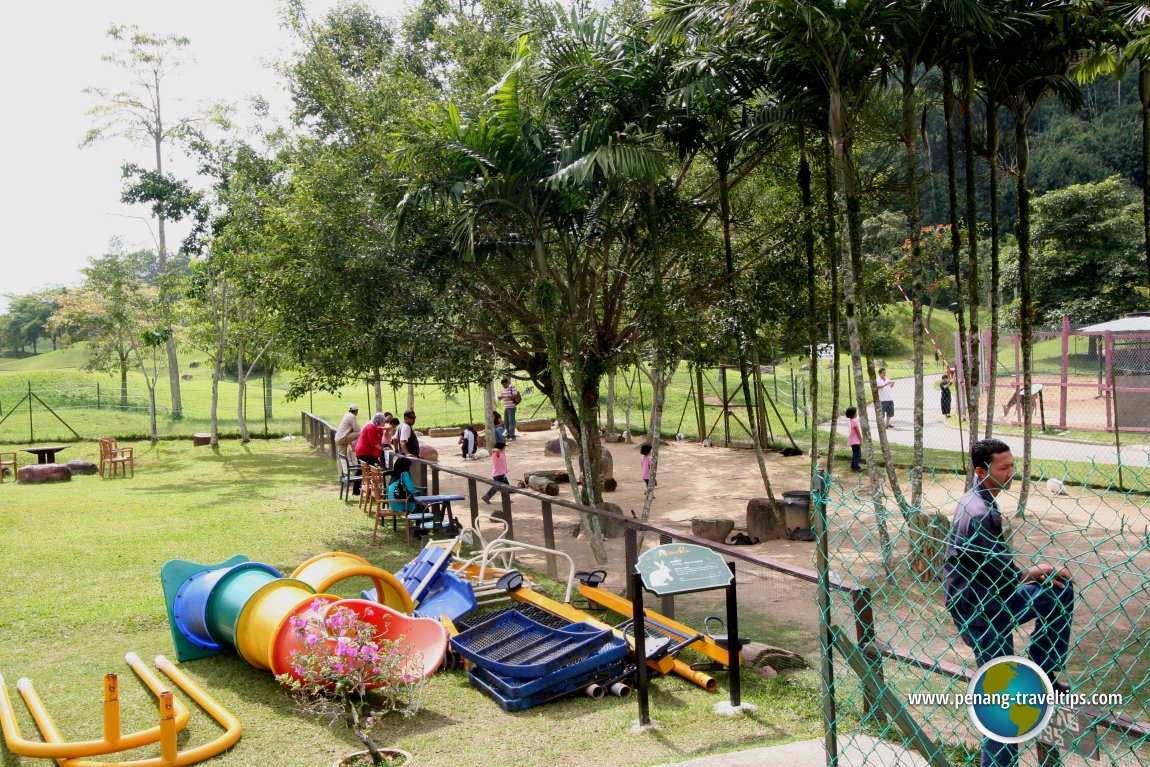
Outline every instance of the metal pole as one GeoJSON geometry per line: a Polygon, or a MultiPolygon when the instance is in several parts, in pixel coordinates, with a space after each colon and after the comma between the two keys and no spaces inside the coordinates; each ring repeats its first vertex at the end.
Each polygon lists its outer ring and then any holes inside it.
{"type": "Polygon", "coordinates": [[[830,585],[826,498],[830,475],[819,471],[814,478],[812,499],[815,503],[816,564],[817,576],[817,603],[819,610],[819,640],[821,648],[820,671],[822,686],[822,711],[824,722],[824,744],[828,767],[836,767],[838,763],[837,738],[837,717],[835,696],[830,585]]]}
{"type": "Polygon", "coordinates": [[[32,386],[30,380],[27,385],[28,387],[28,395],[29,429],[30,436],[29,439],[30,442],[35,442],[34,433],[33,418],[32,386]]]}
{"type": "Polygon", "coordinates": [[[642,596],[643,584],[640,575],[636,572],[631,572],[630,577],[631,590],[633,594],[633,614],[634,646],[636,661],[636,689],[639,711],[639,726],[645,727],[650,725],[648,690],[648,673],[646,665],[645,631],[643,600],[642,596]]]}
{"type": "Polygon", "coordinates": [[[732,560],[726,563],[731,571],[732,579],[726,590],[727,630],[728,628],[727,642],[730,692],[730,702],[733,709],[737,710],[741,704],[740,656],[741,648],[739,637],[737,598],[736,590],[735,565],[732,560]]]}
{"type": "Polygon", "coordinates": [[[101,393],[100,382],[97,382],[97,410],[101,410],[101,393]]]}
{"type": "Polygon", "coordinates": [[[1060,385],[1059,428],[1063,430],[1067,429],[1068,376],[1069,337],[1070,327],[1070,321],[1068,316],[1064,315],[1062,319],[1062,345],[1060,385]]]}

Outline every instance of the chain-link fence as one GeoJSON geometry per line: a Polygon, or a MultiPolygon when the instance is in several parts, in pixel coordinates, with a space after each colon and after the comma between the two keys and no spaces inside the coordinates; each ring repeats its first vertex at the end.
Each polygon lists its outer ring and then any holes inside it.
{"type": "Polygon", "coordinates": [[[868,754],[867,764],[928,764],[1136,765],[1150,764],[1150,714],[1146,686],[1150,679],[1150,533],[1150,503],[1145,493],[1117,492],[1067,484],[1058,476],[1036,481],[1022,511],[1015,491],[967,493],[963,474],[928,473],[920,509],[902,508],[888,492],[877,494],[864,482],[829,480],[817,506],[825,532],[825,572],[828,584],[823,600],[828,702],[833,708],[838,753],[873,747],[860,733],[896,741],[917,752],[889,761],[890,752],[868,754]],[[978,676],[980,664],[1005,655],[1028,656],[1058,681],[1058,702],[1024,696],[1027,691],[1046,693],[1028,668],[1016,662],[990,667],[978,676]],[[949,561],[950,609],[944,602],[944,561],[949,561]],[[989,510],[996,505],[1003,524],[1000,538],[989,510]],[[1069,634],[1068,653],[1059,644],[1065,631],[1069,634]],[[1008,551],[1021,572],[1009,568],[1008,551]],[[1014,736],[1018,746],[998,744],[1014,736]]]}

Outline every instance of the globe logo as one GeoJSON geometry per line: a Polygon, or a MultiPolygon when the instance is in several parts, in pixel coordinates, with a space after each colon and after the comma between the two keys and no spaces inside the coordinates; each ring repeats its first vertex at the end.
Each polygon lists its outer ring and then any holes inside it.
{"type": "Polygon", "coordinates": [[[1052,684],[1043,670],[1034,662],[1018,656],[1003,656],[988,662],[977,669],[969,684],[967,697],[969,713],[977,729],[986,737],[1001,743],[1021,743],[1037,737],[1048,724],[1055,711],[1052,684]]]}

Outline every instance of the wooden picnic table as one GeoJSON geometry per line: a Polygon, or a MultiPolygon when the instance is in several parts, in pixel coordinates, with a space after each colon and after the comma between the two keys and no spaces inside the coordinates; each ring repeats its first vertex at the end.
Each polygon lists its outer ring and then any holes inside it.
{"type": "Polygon", "coordinates": [[[56,453],[60,452],[68,447],[67,445],[51,445],[47,446],[37,446],[24,448],[23,451],[37,456],[39,464],[44,464],[55,463],[56,453]]]}

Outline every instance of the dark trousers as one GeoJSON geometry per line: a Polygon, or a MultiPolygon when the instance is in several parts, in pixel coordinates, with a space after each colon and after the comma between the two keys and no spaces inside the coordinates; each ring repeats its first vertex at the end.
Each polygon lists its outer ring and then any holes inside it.
{"type": "Polygon", "coordinates": [[[852,452],[851,470],[857,472],[861,471],[861,445],[850,445],[852,452]]]}
{"type": "MultiPolygon", "coordinates": [[[[482,500],[489,501],[495,495],[498,490],[497,486],[492,485],[484,495],[482,500]]],[[[506,475],[498,475],[491,478],[495,481],[504,484],[510,484],[506,475]]]]}
{"type": "MultiPolygon", "coordinates": [[[[962,616],[952,614],[964,642],[973,649],[979,666],[999,657],[1014,655],[1013,629],[1035,620],[1035,625],[1027,650],[1028,657],[1054,679],[1065,667],[1071,632],[1075,597],[1071,584],[1060,589],[1047,582],[1020,585],[1006,602],[1003,612],[995,616],[979,616],[965,621],[962,616]]],[[[1017,745],[999,743],[989,739],[983,739],[981,767],[1015,767],[1018,758],[1017,745]]]]}
{"type": "Polygon", "coordinates": [[[380,465],[380,459],[378,456],[366,455],[357,455],[357,458],[361,464],[366,464],[376,466],[380,465]]]}

